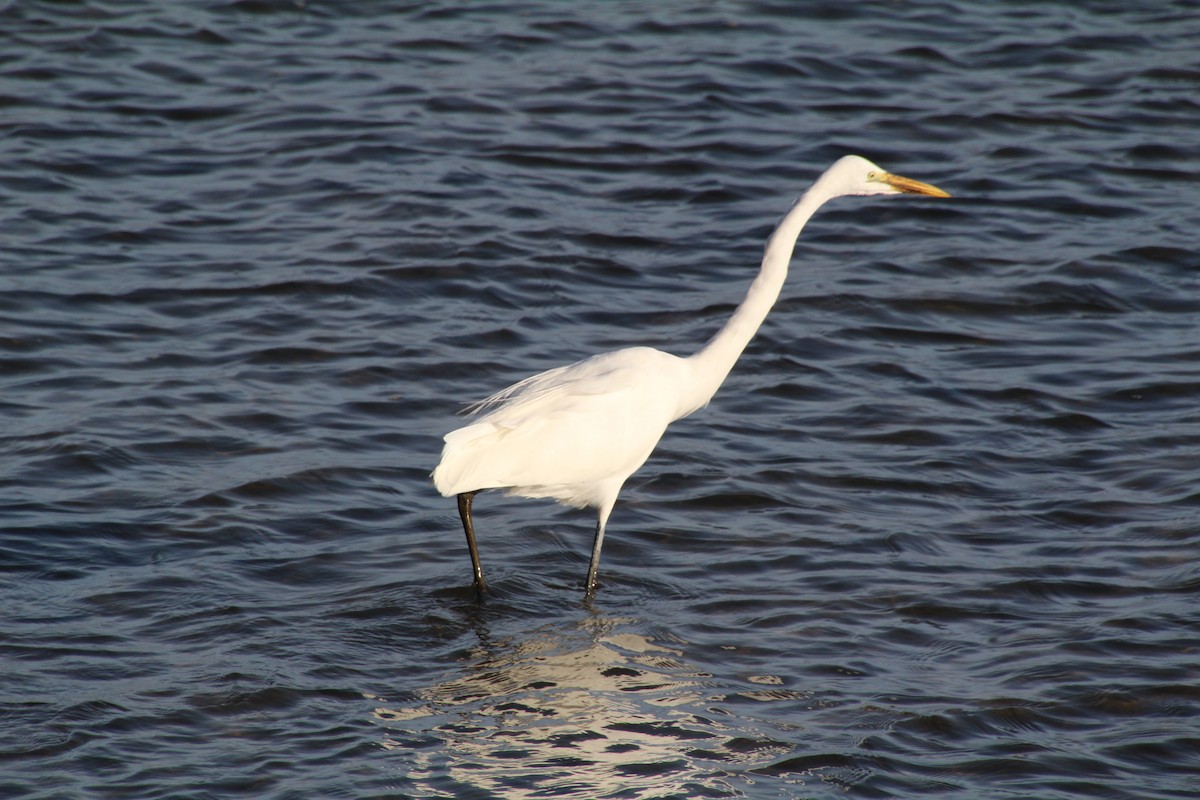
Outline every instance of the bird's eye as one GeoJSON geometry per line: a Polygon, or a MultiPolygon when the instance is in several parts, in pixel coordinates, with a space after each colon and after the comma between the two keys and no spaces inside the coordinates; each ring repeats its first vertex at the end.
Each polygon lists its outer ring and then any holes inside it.
{"type": "Polygon", "coordinates": [[[878,180],[878,172],[872,171],[867,174],[867,179],[870,183],[878,180]]]}

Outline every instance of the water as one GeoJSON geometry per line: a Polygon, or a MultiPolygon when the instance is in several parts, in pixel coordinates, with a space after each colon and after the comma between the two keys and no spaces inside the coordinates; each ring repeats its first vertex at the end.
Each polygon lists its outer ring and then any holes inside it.
{"type": "Polygon", "coordinates": [[[0,10],[0,253],[0,796],[16,798],[697,798],[1193,798],[1200,766],[1200,491],[1200,273],[1194,233],[1200,225],[1200,3],[795,3],[427,5],[274,2],[112,3],[7,2],[0,10]],[[630,343],[689,353],[718,327],[745,291],[772,223],[817,173],[847,151],[948,189],[956,199],[839,201],[806,229],[782,300],[709,409],[676,425],[624,492],[611,521],[596,604],[581,603],[592,515],[484,494],[476,502],[483,562],[495,594],[477,606],[455,509],[427,481],[458,408],[536,370],[630,343]]]}

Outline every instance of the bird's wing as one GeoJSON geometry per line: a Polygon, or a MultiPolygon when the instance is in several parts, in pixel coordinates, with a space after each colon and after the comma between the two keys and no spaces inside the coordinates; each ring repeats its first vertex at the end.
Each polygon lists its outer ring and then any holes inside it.
{"type": "Polygon", "coordinates": [[[439,490],[446,494],[477,488],[507,488],[526,496],[549,496],[574,505],[596,504],[599,491],[608,491],[606,481],[623,479],[646,459],[672,417],[674,402],[670,389],[679,382],[671,366],[675,357],[643,347],[609,353],[531,377],[488,399],[485,413],[468,425],[446,435],[442,461],[434,475],[439,490]]]}
{"type": "Polygon", "coordinates": [[[470,415],[483,415],[482,419],[503,424],[501,418],[513,416],[512,412],[521,411],[517,416],[523,417],[535,410],[572,396],[579,397],[615,393],[637,385],[644,376],[639,368],[643,359],[660,357],[664,355],[649,348],[629,348],[598,355],[567,365],[548,370],[526,378],[468,407],[464,412],[470,415]]]}
{"type": "Polygon", "coordinates": [[[519,398],[533,400],[553,393],[561,389],[561,375],[579,364],[572,364],[555,368],[530,376],[507,387],[482,400],[468,406],[462,411],[465,415],[474,416],[491,412],[506,404],[519,398]]]}

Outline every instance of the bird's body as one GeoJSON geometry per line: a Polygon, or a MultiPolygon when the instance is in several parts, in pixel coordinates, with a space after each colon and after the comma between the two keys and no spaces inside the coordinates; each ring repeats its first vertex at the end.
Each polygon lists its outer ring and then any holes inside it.
{"type": "Polygon", "coordinates": [[[444,455],[434,475],[435,485],[447,497],[483,487],[501,488],[513,495],[532,498],[551,498],[572,507],[601,507],[615,496],[624,480],[646,461],[668,424],[688,411],[680,408],[674,389],[687,379],[688,361],[644,346],[605,353],[533,376],[480,403],[481,418],[447,435],[444,455]]]}
{"type": "Polygon", "coordinates": [[[947,197],[936,187],[888,174],[859,156],[847,156],[835,163],[790,209],[768,241],[760,270],[745,299],[728,322],[706,346],[690,357],[680,357],[645,347],[633,347],[601,354],[529,377],[474,406],[478,417],[471,423],[446,435],[441,461],[433,473],[434,485],[443,496],[457,495],[480,596],[485,588],[475,543],[470,507],[476,491],[497,488],[521,497],[552,498],[569,506],[598,508],[598,522],[586,589],[589,596],[593,591],[607,518],[626,479],[646,461],[669,424],[707,404],[767,315],[782,289],[797,237],[810,216],[827,200],[845,194],[892,194],[902,192],[947,197]]]}

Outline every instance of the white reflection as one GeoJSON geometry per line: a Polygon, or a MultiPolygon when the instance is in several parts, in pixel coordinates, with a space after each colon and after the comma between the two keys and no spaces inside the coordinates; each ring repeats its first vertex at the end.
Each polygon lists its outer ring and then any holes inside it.
{"type": "MultiPolygon", "coordinates": [[[[727,781],[741,770],[741,754],[726,748],[732,735],[705,705],[704,675],[681,661],[679,652],[634,633],[614,630],[626,621],[589,617],[570,630],[545,628],[520,638],[481,642],[459,676],[422,690],[414,705],[386,704],[374,710],[376,719],[386,727],[385,748],[406,751],[407,779],[421,788],[421,797],[479,796],[480,789],[504,798],[565,797],[649,798],[673,795],[703,797],[742,796],[727,781]]],[[[770,744],[759,742],[754,757],[763,757],[770,744]]]]}

